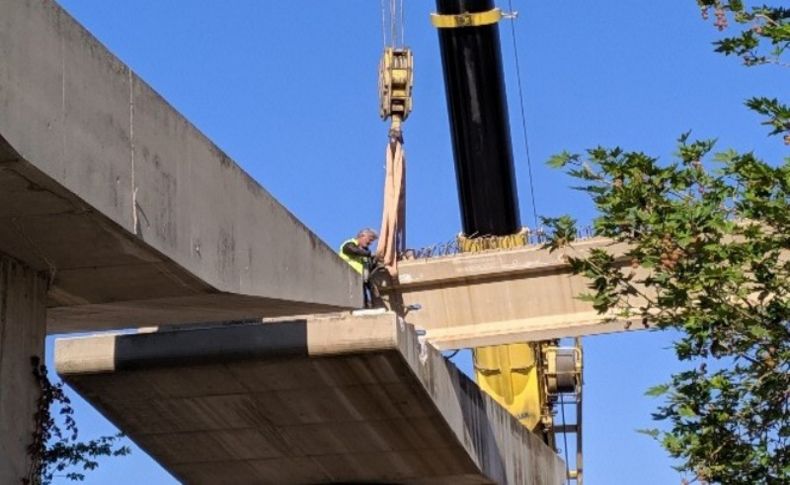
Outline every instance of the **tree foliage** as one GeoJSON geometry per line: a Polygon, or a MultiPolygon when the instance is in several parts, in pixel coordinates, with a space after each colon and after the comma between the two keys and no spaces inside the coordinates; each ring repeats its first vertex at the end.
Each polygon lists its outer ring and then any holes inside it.
{"type": "MultiPolygon", "coordinates": [[[[767,163],[753,154],[725,150],[714,152],[715,140],[693,140],[688,132],[679,138],[675,159],[665,164],[644,153],[598,147],[581,154],[561,153],[548,161],[582,182],[580,190],[588,192],[600,213],[594,222],[594,233],[626,245],[624,252],[615,253],[610,249],[593,250],[585,257],[569,259],[574,272],[590,278],[590,292],[580,297],[591,301],[596,310],[663,329],[676,329],[680,336],[673,345],[678,359],[688,364],[686,370],[671,376],[669,382],[647,390],[648,395],[664,398],[653,417],[667,424],[661,429],[648,430],[678,462],[678,468],[704,483],[751,484],[790,484],[790,214],[790,157],[778,163],[767,163]]],[[[725,30],[732,19],[748,28],[715,44],[715,51],[742,57],[747,66],[780,63],[790,41],[789,10],[764,6],[746,10],[741,1],[698,0],[704,14],[713,7],[718,29],[725,30]]],[[[751,98],[746,105],[766,118],[772,134],[783,135],[786,143],[790,143],[790,110],[775,98],[751,98]]],[[[554,251],[571,242],[576,232],[573,220],[565,216],[543,220],[551,234],[546,246],[554,251]]]]}
{"type": "MultiPolygon", "coordinates": [[[[785,67],[790,67],[784,56],[790,49],[790,8],[762,6],[747,8],[741,0],[697,0],[704,19],[709,19],[710,11],[714,12],[714,24],[720,32],[729,27],[731,18],[737,25],[744,27],[738,33],[714,42],[715,51],[728,56],[732,55],[740,57],[746,66],[756,66],[768,64],[774,64],[785,67]]],[[[763,123],[772,127],[771,135],[783,134],[785,144],[790,145],[790,108],[775,98],[761,97],[753,97],[746,101],[746,106],[767,118],[763,123]]]]}
{"type": "Polygon", "coordinates": [[[737,34],[715,42],[715,51],[727,55],[735,55],[741,57],[744,63],[749,66],[771,63],[786,65],[782,57],[790,47],[790,8],[762,6],[746,8],[742,0],[697,0],[705,20],[709,19],[710,11],[714,12],[714,24],[719,31],[724,31],[729,26],[731,18],[738,24],[747,27],[737,34]]]}
{"type": "Polygon", "coordinates": [[[98,468],[98,457],[123,456],[129,454],[130,450],[127,446],[119,445],[122,435],[106,436],[84,442],[79,440],[79,434],[70,400],[64,391],[62,383],[51,384],[46,366],[40,363],[39,357],[32,357],[33,376],[39,385],[40,393],[35,419],[36,426],[28,452],[31,458],[31,465],[27,475],[22,481],[22,485],[50,485],[55,477],[62,477],[72,481],[84,481],[86,472],[98,468]]]}

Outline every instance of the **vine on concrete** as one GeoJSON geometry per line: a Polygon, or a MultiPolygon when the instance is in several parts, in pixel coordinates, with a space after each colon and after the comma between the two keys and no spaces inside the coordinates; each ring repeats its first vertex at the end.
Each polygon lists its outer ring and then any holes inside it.
{"type": "Polygon", "coordinates": [[[124,456],[130,453],[129,447],[121,444],[123,435],[106,436],[84,442],[78,440],[78,429],[70,399],[65,393],[62,381],[54,384],[49,380],[47,369],[38,356],[32,356],[31,361],[33,374],[39,387],[40,392],[34,417],[35,427],[28,450],[30,465],[26,476],[20,481],[24,485],[50,485],[54,477],[61,477],[73,481],[84,481],[85,472],[96,469],[99,464],[97,460],[102,457],[124,456]]]}

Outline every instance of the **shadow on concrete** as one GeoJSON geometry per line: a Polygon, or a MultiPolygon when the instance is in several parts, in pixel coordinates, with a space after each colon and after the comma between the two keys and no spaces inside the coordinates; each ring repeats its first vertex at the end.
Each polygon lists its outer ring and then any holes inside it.
{"type": "Polygon", "coordinates": [[[302,319],[254,325],[246,324],[233,324],[176,331],[162,331],[117,336],[115,343],[115,370],[129,370],[162,366],[190,365],[215,362],[219,360],[227,362],[264,357],[268,359],[274,359],[286,357],[308,357],[307,328],[307,321],[302,319]]]}
{"type": "Polygon", "coordinates": [[[472,379],[465,375],[453,364],[448,359],[443,357],[447,373],[454,377],[451,381],[460,407],[462,411],[465,435],[471,438],[471,450],[476,454],[477,462],[485,468],[489,477],[507,477],[507,467],[505,461],[505,450],[500,449],[494,437],[497,436],[497,427],[493,425],[487,412],[486,400],[490,400],[472,379]]]}

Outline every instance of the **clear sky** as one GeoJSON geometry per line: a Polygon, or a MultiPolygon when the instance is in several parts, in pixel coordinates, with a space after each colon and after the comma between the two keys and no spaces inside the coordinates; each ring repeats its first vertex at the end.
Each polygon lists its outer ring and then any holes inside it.
{"type": "MultiPolygon", "coordinates": [[[[379,226],[387,125],[378,119],[377,66],[382,48],[380,4],[374,0],[221,0],[144,1],[58,0],[82,24],[333,248],[363,226],[379,226]]],[[[595,215],[585,195],[570,190],[571,180],[544,165],[549,156],[562,150],[579,151],[601,144],[642,151],[669,160],[678,134],[690,129],[699,137],[719,137],[719,149],[753,150],[767,159],[777,160],[786,150],[741,103],[750,95],[787,95],[788,73],[771,67],[745,69],[735,60],[713,54],[710,44],[719,34],[702,20],[693,0],[512,1],[520,15],[516,22],[537,213],[543,215],[572,214],[587,222],[595,215]]],[[[660,446],[634,430],[652,425],[650,414],[657,402],[642,395],[647,387],[663,382],[679,366],[672,357],[671,335],[645,332],[585,338],[585,475],[587,484],[667,484],[681,481],[660,446]]],[[[405,125],[408,172],[408,235],[411,248],[452,240],[460,225],[437,36],[428,19],[434,2],[406,2],[405,41],[414,51],[416,66],[414,111],[405,125]]],[[[504,21],[501,32],[523,224],[532,226],[528,171],[522,134],[510,25],[504,21]]],[[[177,482],[137,448],[131,456],[103,461],[99,469],[89,474],[85,484],[168,484],[177,482]]],[[[85,438],[114,432],[112,426],[86,403],[77,400],[77,419],[85,438]]],[[[470,367],[468,353],[455,359],[467,371],[470,367]]]]}

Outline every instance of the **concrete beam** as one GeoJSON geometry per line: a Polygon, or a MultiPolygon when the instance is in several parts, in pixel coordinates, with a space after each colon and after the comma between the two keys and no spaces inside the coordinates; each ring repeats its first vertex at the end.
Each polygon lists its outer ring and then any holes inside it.
{"type": "Polygon", "coordinates": [[[245,172],[52,0],[0,0],[0,217],[0,250],[51,276],[53,283],[47,304],[50,332],[58,332],[152,324],[232,319],[327,311],[361,306],[361,279],[323,243],[245,172]]]}
{"type": "Polygon", "coordinates": [[[40,394],[40,389],[34,377],[31,358],[36,357],[43,363],[45,327],[45,295],[47,282],[41,275],[15,260],[0,253],[0,483],[7,484],[21,483],[22,479],[28,477],[31,461],[26,448],[31,444],[35,425],[34,417],[40,394]]]}
{"type": "Polygon", "coordinates": [[[530,433],[431,346],[422,344],[413,329],[390,312],[368,315],[337,315],[329,317],[302,317],[280,322],[239,324],[130,335],[105,335],[56,341],[56,367],[63,378],[175,476],[188,484],[390,483],[527,484],[564,484],[564,466],[558,455],[530,433]]]}
{"type": "Polygon", "coordinates": [[[387,308],[399,313],[411,324],[426,330],[428,340],[439,349],[465,348],[596,334],[643,328],[640,322],[607,321],[610,315],[599,315],[589,302],[580,301],[577,296],[589,291],[585,277],[572,275],[567,257],[587,254],[593,248],[606,247],[615,254],[622,254],[625,246],[601,238],[576,242],[573,247],[552,253],[538,246],[405,261],[399,263],[397,280],[382,278],[376,282],[387,308]],[[421,305],[421,310],[408,310],[413,305],[421,305]]]}
{"type": "MultiPolygon", "coordinates": [[[[613,313],[600,315],[590,303],[579,299],[583,293],[594,293],[586,277],[572,274],[568,257],[584,258],[595,248],[604,249],[614,257],[622,272],[633,276],[632,283],[638,294],[623,297],[631,308],[644,307],[647,303],[643,295],[654,299],[655,288],[646,287],[640,283],[650,276],[651,270],[641,266],[631,267],[628,255],[629,245],[605,238],[593,238],[574,242],[571,246],[552,253],[538,245],[508,250],[496,250],[398,262],[399,276],[393,280],[382,274],[376,275],[376,285],[380,290],[385,306],[405,317],[408,322],[427,331],[427,339],[439,349],[466,348],[646,329],[640,318],[624,319],[613,313]],[[408,310],[416,305],[423,307],[418,311],[408,310]]],[[[757,302],[760,295],[756,292],[746,298],[757,302]]],[[[780,257],[790,260],[790,251],[784,251],[780,257]]],[[[724,245],[732,240],[728,237],[723,240],[724,245]]]]}

